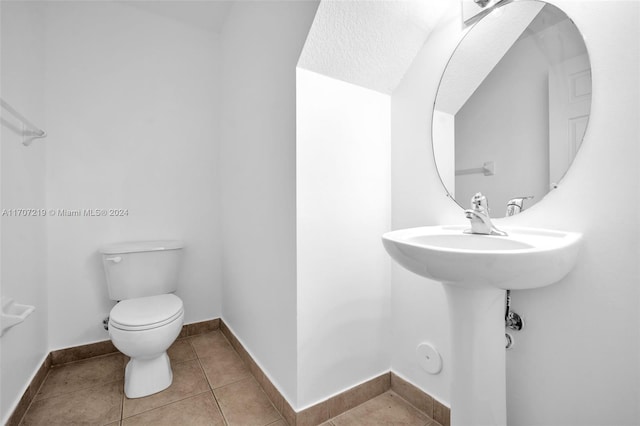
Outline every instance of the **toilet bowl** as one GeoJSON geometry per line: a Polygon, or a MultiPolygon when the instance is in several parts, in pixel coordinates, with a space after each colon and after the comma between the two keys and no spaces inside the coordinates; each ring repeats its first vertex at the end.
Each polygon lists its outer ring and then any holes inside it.
{"type": "Polygon", "coordinates": [[[114,346],[124,354],[131,358],[126,367],[125,374],[125,395],[129,398],[138,398],[162,391],[172,384],[172,372],[170,362],[166,351],[179,335],[183,324],[184,316],[183,301],[172,293],[124,300],[116,304],[110,312],[109,321],[109,334],[114,346]]]}
{"type": "Polygon", "coordinates": [[[172,384],[172,374],[170,362],[166,352],[179,334],[184,320],[184,309],[182,300],[174,294],[178,287],[181,254],[185,245],[180,241],[172,240],[124,242],[106,245],[100,249],[104,268],[107,287],[110,299],[118,302],[110,312],[108,329],[111,340],[115,347],[131,358],[127,365],[125,375],[125,393],[128,398],[138,398],[162,391],[172,384]]]}

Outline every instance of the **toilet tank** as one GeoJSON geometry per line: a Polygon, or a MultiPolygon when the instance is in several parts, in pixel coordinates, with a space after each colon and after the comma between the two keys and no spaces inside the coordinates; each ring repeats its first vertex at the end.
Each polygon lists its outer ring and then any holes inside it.
{"type": "Polygon", "coordinates": [[[104,267],[109,296],[113,300],[122,300],[171,293],[177,290],[182,249],[185,245],[180,241],[169,240],[165,241],[149,241],[127,242],[105,245],[100,250],[104,267]]]}

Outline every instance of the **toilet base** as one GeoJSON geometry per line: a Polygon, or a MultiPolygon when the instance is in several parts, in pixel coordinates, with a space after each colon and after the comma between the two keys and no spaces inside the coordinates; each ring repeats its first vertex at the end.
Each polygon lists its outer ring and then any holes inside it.
{"type": "Polygon", "coordinates": [[[167,388],[171,385],[173,376],[169,358],[166,351],[157,357],[149,359],[131,358],[126,367],[124,391],[127,398],[139,398],[159,392],[167,388]]]}

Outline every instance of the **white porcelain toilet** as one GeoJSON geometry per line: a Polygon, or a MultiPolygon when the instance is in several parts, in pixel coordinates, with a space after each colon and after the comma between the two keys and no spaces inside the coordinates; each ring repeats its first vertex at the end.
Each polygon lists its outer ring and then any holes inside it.
{"type": "Polygon", "coordinates": [[[178,288],[179,268],[183,243],[179,241],[144,241],[113,244],[102,247],[101,251],[110,299],[119,301],[110,312],[108,329],[110,337],[114,345],[124,354],[131,358],[126,367],[125,376],[125,393],[128,398],[139,398],[164,390],[172,384],[172,370],[166,351],[180,333],[183,323],[184,313],[182,300],[173,293],[178,288]]]}

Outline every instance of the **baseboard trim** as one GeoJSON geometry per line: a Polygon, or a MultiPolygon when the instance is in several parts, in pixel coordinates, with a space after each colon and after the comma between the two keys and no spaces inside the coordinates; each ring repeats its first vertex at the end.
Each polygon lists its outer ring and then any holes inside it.
{"type": "Polygon", "coordinates": [[[47,376],[52,365],[51,352],[44,359],[16,406],[4,426],[18,426],[31,403],[35,397],[41,386],[47,376]]]}
{"type": "MultiPolygon", "coordinates": [[[[118,351],[109,339],[104,341],[57,350],[51,352],[52,362],[52,366],[55,366],[98,356],[114,353],[118,351]]],[[[188,324],[184,324],[178,338],[186,337],[204,333],[219,329],[220,325],[220,318],[188,324]]]]}
{"type": "Polygon", "coordinates": [[[298,412],[295,411],[262,370],[226,324],[221,320],[220,329],[239,355],[263,389],[274,406],[290,426],[316,426],[353,408],[391,389],[416,408],[443,426],[450,426],[450,409],[419,388],[390,371],[351,388],[326,400],[298,412]]]}
{"type": "MultiPolygon", "coordinates": [[[[382,374],[319,403],[298,412],[294,410],[258,365],[226,324],[218,318],[184,325],[178,338],[188,337],[220,329],[240,356],[275,407],[290,426],[315,426],[341,414],[389,390],[395,392],[416,408],[443,426],[450,426],[450,409],[422,390],[391,371],[382,374]]],[[[5,426],[18,426],[52,367],[117,352],[115,347],[109,340],[52,351],[47,355],[7,422],[5,426]]]]}
{"type": "Polygon", "coordinates": [[[450,426],[450,409],[446,406],[430,395],[396,374],[390,371],[391,377],[391,389],[412,405],[424,413],[443,426],[450,426]]]}

